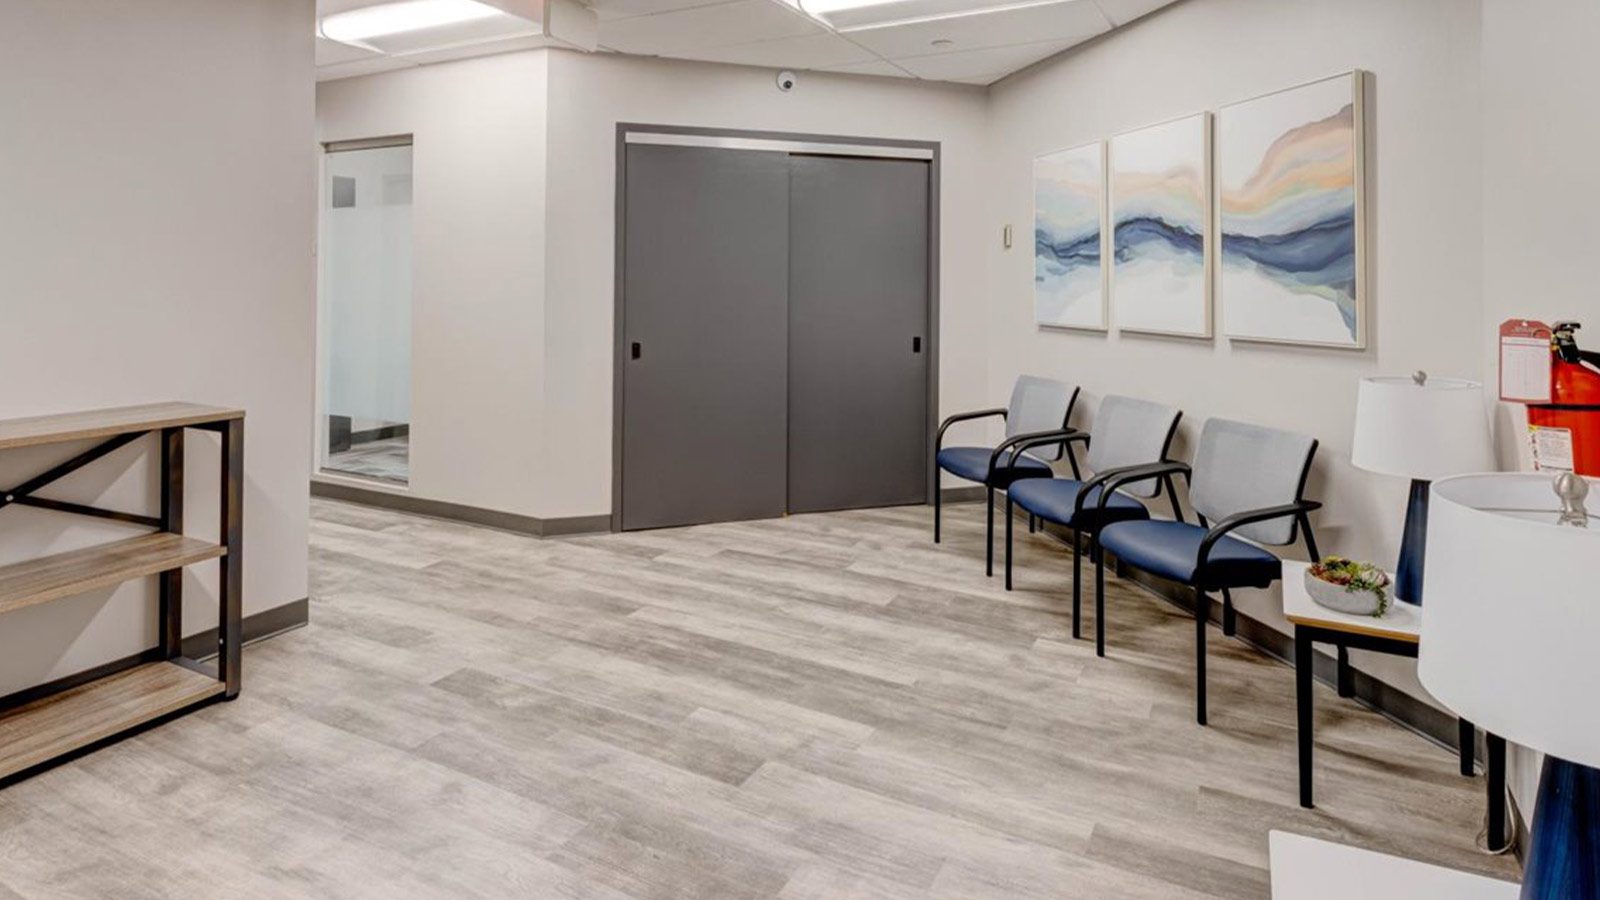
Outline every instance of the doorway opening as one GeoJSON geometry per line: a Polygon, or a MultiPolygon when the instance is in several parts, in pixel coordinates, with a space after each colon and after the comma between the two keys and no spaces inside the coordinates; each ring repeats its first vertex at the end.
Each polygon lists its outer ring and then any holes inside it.
{"type": "Polygon", "coordinates": [[[412,140],[408,136],[326,144],[319,255],[320,263],[318,464],[321,472],[404,486],[410,482],[411,412],[412,214],[412,140]]]}

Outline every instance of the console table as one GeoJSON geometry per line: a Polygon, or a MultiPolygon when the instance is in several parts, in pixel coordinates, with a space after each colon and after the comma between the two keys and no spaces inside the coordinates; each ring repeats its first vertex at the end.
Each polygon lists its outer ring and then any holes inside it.
{"type": "Polygon", "coordinates": [[[98,443],[20,484],[0,491],[0,507],[28,506],[142,526],[150,532],[86,548],[0,566],[0,614],[148,576],[158,578],[158,645],[110,673],[96,669],[94,679],[71,678],[23,695],[0,713],[0,784],[10,783],[54,762],[208,703],[237,697],[241,684],[243,433],[244,411],[189,403],[171,402],[0,421],[0,450],[92,440],[98,443]],[[160,511],[155,516],[39,497],[37,491],[145,435],[156,435],[160,450],[160,511]],[[184,432],[188,427],[215,432],[220,436],[220,545],[184,536],[184,432]],[[204,663],[182,654],[182,572],[185,567],[213,559],[219,560],[217,655],[204,663]]]}

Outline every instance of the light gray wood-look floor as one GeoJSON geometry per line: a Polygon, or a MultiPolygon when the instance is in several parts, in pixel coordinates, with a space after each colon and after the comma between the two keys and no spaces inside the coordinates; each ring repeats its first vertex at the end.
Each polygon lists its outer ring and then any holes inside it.
{"type": "Polygon", "coordinates": [[[0,792],[0,898],[346,898],[1248,898],[1268,895],[1267,830],[1281,828],[1508,877],[1514,864],[1474,853],[1482,780],[1458,777],[1451,754],[1318,687],[1318,811],[1296,806],[1292,671],[1216,634],[1212,642],[1212,727],[1192,723],[1192,620],[1137,589],[1112,581],[1109,659],[1069,635],[1070,556],[1049,538],[1024,536],[1016,593],[983,576],[981,506],[950,507],[945,545],[931,544],[927,507],[852,512],[654,532],[545,540],[314,500],[311,626],[248,648],[243,695],[0,792]]]}

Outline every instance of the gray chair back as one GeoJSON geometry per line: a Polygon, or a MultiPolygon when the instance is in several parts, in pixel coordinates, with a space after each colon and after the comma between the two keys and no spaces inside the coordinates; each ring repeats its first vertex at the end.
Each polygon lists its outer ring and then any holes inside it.
{"type": "MultiPolygon", "coordinates": [[[[1008,406],[1006,422],[1006,437],[1062,429],[1066,424],[1076,392],[1072,387],[1060,381],[1027,375],[1017,377],[1008,406]]],[[[1053,444],[1034,448],[1026,454],[1045,461],[1054,461],[1061,458],[1061,445],[1053,444]]]]}
{"type": "MultiPolygon", "coordinates": [[[[1203,427],[1194,459],[1190,498],[1193,508],[1213,524],[1239,512],[1294,503],[1300,499],[1318,441],[1296,433],[1228,420],[1212,418],[1203,427]]],[[[1286,545],[1295,541],[1296,518],[1288,517],[1243,526],[1233,533],[1270,545],[1286,545]]]]}
{"type": "MultiPolygon", "coordinates": [[[[1181,412],[1173,407],[1144,400],[1109,394],[1102,401],[1094,420],[1087,461],[1092,472],[1098,473],[1114,468],[1155,463],[1164,460],[1181,412]]],[[[1155,497],[1159,491],[1160,481],[1152,480],[1124,486],[1123,492],[1143,497],[1155,497]]]]}

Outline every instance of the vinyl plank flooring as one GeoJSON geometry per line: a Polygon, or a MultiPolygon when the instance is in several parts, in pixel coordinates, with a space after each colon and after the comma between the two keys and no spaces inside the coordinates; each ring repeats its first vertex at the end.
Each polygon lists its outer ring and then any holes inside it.
{"type": "MultiPolygon", "coordinates": [[[[215,895],[260,898],[572,898],[576,900],[875,900],[1009,898],[1266,898],[1268,831],[1277,827],[1503,877],[1516,877],[1513,862],[1475,853],[1482,781],[1456,776],[1453,755],[1318,686],[1317,810],[1296,804],[1293,672],[1213,630],[1210,658],[1212,728],[1192,723],[1192,619],[1115,576],[1108,579],[1108,658],[1070,636],[1071,555],[1052,537],[1017,533],[1017,591],[982,573],[983,506],[947,506],[945,544],[933,545],[926,507],[853,511],[635,533],[542,539],[314,498],[311,537],[311,625],[247,649],[245,694],[0,791],[0,900],[215,895]]],[[[1085,602],[1084,634],[1093,635],[1092,603],[1085,602]]]]}

